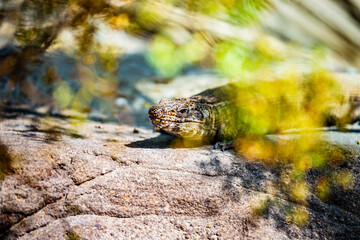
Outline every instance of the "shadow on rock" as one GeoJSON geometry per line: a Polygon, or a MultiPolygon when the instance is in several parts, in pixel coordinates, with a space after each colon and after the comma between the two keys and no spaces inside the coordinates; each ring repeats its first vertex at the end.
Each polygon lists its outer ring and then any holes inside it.
{"type": "Polygon", "coordinates": [[[54,141],[59,141],[61,136],[64,135],[69,136],[73,138],[78,138],[82,139],[85,138],[81,135],[72,130],[57,126],[50,126],[44,129],[39,128],[33,125],[32,125],[26,130],[22,130],[18,131],[20,132],[26,137],[32,137],[36,136],[32,133],[37,132],[44,133],[45,137],[44,141],[47,143],[56,142],[54,141]]]}
{"type": "Polygon", "coordinates": [[[125,144],[125,146],[133,148],[141,148],[158,149],[162,149],[169,148],[170,145],[173,140],[174,142],[175,137],[165,134],[160,134],[160,135],[156,137],[143,140],[139,141],[132,142],[128,144],[125,144]]]}
{"type": "Polygon", "coordinates": [[[1,114],[0,119],[16,119],[20,117],[27,116],[27,115],[39,117],[45,117],[46,115],[47,114],[40,113],[29,109],[23,108],[4,107],[2,107],[1,110],[1,114]]]}
{"type": "Polygon", "coordinates": [[[158,149],[175,148],[173,149],[180,148],[193,148],[202,147],[210,143],[202,141],[186,140],[179,138],[166,134],[160,134],[159,136],[152,138],[139,141],[132,142],[128,144],[124,145],[132,148],[143,148],[158,149]]]}
{"type": "Polygon", "coordinates": [[[80,121],[83,120],[82,118],[62,115],[60,114],[50,114],[40,113],[36,111],[29,109],[25,108],[21,108],[3,107],[1,113],[0,119],[13,119],[29,117],[33,123],[32,125],[27,125],[25,130],[16,130],[21,134],[26,137],[33,138],[37,137],[35,133],[45,133],[45,142],[49,143],[60,140],[61,135],[65,135],[74,138],[85,138],[73,130],[58,126],[54,122],[54,125],[45,124],[40,124],[39,120],[43,118],[50,117],[54,119],[54,120],[58,119],[63,120],[76,119],[80,121]]]}
{"type": "Polygon", "coordinates": [[[205,175],[214,176],[227,176],[224,180],[223,187],[224,192],[234,201],[238,201],[242,197],[244,193],[237,190],[239,186],[236,180],[240,180],[241,186],[251,190],[266,192],[266,188],[264,186],[264,182],[268,181],[272,181],[276,182],[278,179],[278,175],[274,172],[267,168],[261,164],[257,163],[249,163],[236,158],[235,155],[230,164],[224,161],[222,152],[216,151],[219,154],[210,157],[209,161],[205,161],[201,162],[199,166],[203,171],[205,175]]]}
{"type": "Polygon", "coordinates": [[[3,107],[0,109],[1,111],[0,119],[15,119],[26,116],[41,117],[47,117],[51,116],[51,117],[59,119],[64,120],[72,118],[76,118],[77,117],[68,116],[60,114],[53,114],[49,113],[49,114],[37,112],[28,108],[10,107],[3,107]]]}
{"type": "Polygon", "coordinates": [[[268,219],[273,219],[276,229],[284,233],[291,239],[305,237],[311,239],[359,239],[360,213],[359,209],[360,189],[359,171],[360,165],[359,150],[350,148],[344,148],[327,144],[324,151],[329,152],[333,151],[338,154],[330,154],[331,158],[323,168],[309,170],[305,174],[304,179],[308,187],[306,199],[302,201],[294,199],[291,193],[297,188],[300,181],[296,180],[287,183],[285,179],[292,179],[286,173],[287,166],[278,166],[268,167],[261,163],[253,162],[235,156],[231,159],[220,152],[216,151],[212,152],[208,161],[202,161],[199,165],[205,175],[212,176],[225,176],[222,187],[224,193],[233,201],[240,201],[254,194],[258,196],[252,204],[253,215],[249,218],[256,223],[259,218],[268,219]],[[314,232],[322,232],[319,236],[314,232]]]}

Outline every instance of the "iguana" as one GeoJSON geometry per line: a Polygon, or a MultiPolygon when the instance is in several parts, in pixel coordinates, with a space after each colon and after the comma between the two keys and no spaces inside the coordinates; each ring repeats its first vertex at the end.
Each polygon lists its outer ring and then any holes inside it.
{"type": "MultiPolygon", "coordinates": [[[[221,87],[208,90],[188,98],[178,98],[176,99],[162,98],[158,105],[153,106],[149,109],[148,116],[151,123],[159,130],[178,137],[199,140],[221,141],[226,140],[232,140],[242,134],[247,134],[247,128],[246,111],[241,107],[252,103],[256,109],[256,101],[249,103],[243,102],[239,104],[239,94],[245,90],[240,88],[235,84],[228,84],[221,87]]],[[[339,107],[333,104],[322,113],[323,119],[321,123],[325,125],[344,125],[348,123],[353,123],[359,120],[358,114],[355,114],[359,101],[359,97],[341,94],[336,96],[339,107]]],[[[281,101],[281,96],[274,100],[273,106],[274,110],[278,107],[276,101],[281,101]]],[[[306,99],[307,103],[313,104],[310,99],[306,99]]],[[[330,91],[327,88],[323,91],[330,91]]],[[[321,99],[317,101],[325,101],[321,99]]],[[[337,92],[342,93],[342,91],[337,92]]]]}
{"type": "Polygon", "coordinates": [[[172,135],[183,138],[187,138],[196,140],[205,139],[212,140],[221,138],[219,134],[226,124],[230,124],[233,119],[231,109],[232,103],[230,93],[231,85],[225,85],[225,86],[207,90],[201,93],[191,97],[174,99],[162,98],[158,105],[152,106],[149,110],[149,121],[158,129],[172,135]]]}

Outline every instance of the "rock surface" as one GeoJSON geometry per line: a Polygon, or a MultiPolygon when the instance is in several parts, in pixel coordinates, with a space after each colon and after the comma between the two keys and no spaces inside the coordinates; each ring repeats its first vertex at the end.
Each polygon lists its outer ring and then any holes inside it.
{"type": "MultiPolygon", "coordinates": [[[[113,124],[78,120],[61,116],[55,117],[41,116],[34,111],[26,114],[6,114],[0,123],[1,154],[0,207],[0,237],[4,239],[360,239],[360,190],[358,149],[354,146],[349,148],[349,157],[354,158],[345,166],[354,176],[354,187],[348,190],[335,188],[325,203],[312,193],[306,203],[296,203],[290,200],[285,193],[278,188],[279,174],[277,170],[247,160],[231,151],[214,150],[210,145],[191,147],[171,137],[152,130],[113,124]],[[308,220],[302,225],[296,224],[290,213],[295,209],[308,212],[308,220]],[[264,211],[258,211],[261,206],[266,206],[264,211]]],[[[310,173],[307,178],[311,186],[316,173],[310,173]]]]}

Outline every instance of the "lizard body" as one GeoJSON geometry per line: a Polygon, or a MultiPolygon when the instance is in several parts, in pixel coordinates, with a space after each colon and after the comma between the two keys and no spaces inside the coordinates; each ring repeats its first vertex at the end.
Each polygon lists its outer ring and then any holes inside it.
{"type": "MultiPolygon", "coordinates": [[[[165,98],[160,101],[158,105],[152,106],[149,110],[149,120],[159,130],[178,137],[199,140],[231,140],[246,132],[246,117],[244,118],[246,111],[242,111],[242,105],[251,104],[256,108],[258,100],[262,102],[262,95],[257,100],[252,99],[250,103],[243,102],[239,105],[239,99],[248,99],[239,97],[239,88],[234,84],[228,84],[221,87],[208,90],[188,98],[183,98],[173,99],[165,98]]],[[[338,125],[340,121],[342,125],[357,121],[359,118],[354,115],[354,110],[359,104],[359,97],[353,96],[348,96],[348,102],[354,102],[349,105],[343,104],[341,107],[341,114],[337,114],[330,111],[323,114],[325,116],[322,124],[327,125],[338,125]]],[[[273,99],[271,98],[266,100],[269,105],[274,108],[274,116],[277,108],[289,106],[283,103],[281,97],[273,99]]]]}
{"type": "Polygon", "coordinates": [[[158,105],[152,106],[149,110],[149,120],[157,129],[178,137],[196,139],[194,140],[205,139],[209,139],[211,140],[218,137],[222,125],[229,124],[233,114],[231,113],[230,108],[232,103],[228,96],[229,85],[218,88],[207,90],[197,95],[187,98],[170,99],[166,98],[161,99],[158,105]]]}

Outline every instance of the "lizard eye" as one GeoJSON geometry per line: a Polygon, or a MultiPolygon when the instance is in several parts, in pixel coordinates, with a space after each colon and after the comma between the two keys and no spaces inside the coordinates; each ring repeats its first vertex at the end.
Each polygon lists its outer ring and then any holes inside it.
{"type": "Polygon", "coordinates": [[[187,113],[189,111],[186,109],[181,109],[179,112],[183,114],[187,113]]]}

